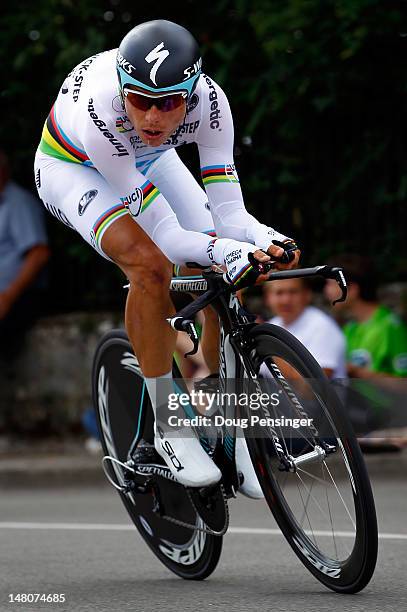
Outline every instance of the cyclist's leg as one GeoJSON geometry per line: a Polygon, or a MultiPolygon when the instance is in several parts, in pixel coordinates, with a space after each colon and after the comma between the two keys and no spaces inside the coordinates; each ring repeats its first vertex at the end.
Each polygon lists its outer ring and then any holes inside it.
{"type": "Polygon", "coordinates": [[[169,296],[168,288],[172,271],[171,264],[141,228],[127,215],[114,223],[104,234],[101,244],[103,250],[122,270],[130,282],[129,292],[127,297],[125,317],[126,329],[138,358],[143,374],[150,378],[160,376],[171,371],[172,357],[175,345],[175,333],[165,320],[175,312],[169,296]]]}
{"type": "MultiPolygon", "coordinates": [[[[126,321],[128,334],[141,366],[155,412],[168,402],[168,393],[174,392],[172,381],[172,356],[175,344],[175,333],[165,321],[173,312],[168,290],[172,267],[166,258],[128,213],[120,199],[97,171],[82,165],[76,165],[38,154],[35,163],[36,181],[40,196],[49,211],[70,227],[77,230],[100,254],[116,263],[130,280],[130,289],[126,306],[126,321]]],[[[192,436],[190,428],[174,432],[174,437],[168,436],[169,432],[157,427],[160,437],[155,437],[155,447],[176,477],[184,484],[192,486],[205,486],[218,481],[222,474],[202,448],[196,437],[192,436]]]]}
{"type": "MultiPolygon", "coordinates": [[[[173,209],[181,226],[185,229],[197,231],[211,235],[215,235],[213,220],[209,208],[207,195],[181,160],[174,149],[170,149],[159,158],[146,172],[146,176],[158,187],[173,209]]],[[[201,342],[202,351],[208,367],[211,373],[216,373],[219,369],[219,327],[217,313],[209,306],[203,312],[205,319],[201,342]]],[[[180,276],[200,273],[200,271],[182,267],[178,272],[180,276]]]]}
{"type": "Polygon", "coordinates": [[[164,320],[174,312],[168,293],[168,287],[171,276],[171,265],[158,248],[128,214],[121,200],[97,171],[82,165],[65,162],[41,154],[36,156],[36,170],[40,172],[39,194],[48,210],[67,225],[75,230],[104,257],[110,259],[120,267],[130,281],[130,287],[126,308],[126,328],[145,376],[155,377],[170,371],[176,334],[164,320]]]}
{"type": "MultiPolygon", "coordinates": [[[[156,184],[175,212],[181,226],[187,229],[215,235],[214,224],[209,208],[207,195],[178,156],[175,149],[171,149],[161,156],[149,169],[146,174],[151,181],[156,184]]],[[[219,329],[218,316],[210,306],[204,310],[205,319],[201,343],[202,351],[211,374],[219,371],[219,329]]],[[[263,494],[255,473],[244,438],[239,438],[236,445],[236,461],[238,470],[243,474],[244,481],[240,489],[241,492],[252,498],[262,498],[263,494]]],[[[186,269],[186,274],[191,274],[191,270],[186,269]]]]}

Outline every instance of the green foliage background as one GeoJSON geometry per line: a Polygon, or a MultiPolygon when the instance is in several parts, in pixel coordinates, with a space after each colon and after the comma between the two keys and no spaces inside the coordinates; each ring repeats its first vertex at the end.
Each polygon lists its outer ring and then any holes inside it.
{"type": "MultiPolygon", "coordinates": [[[[125,33],[135,24],[153,18],[168,18],[183,24],[193,32],[202,45],[205,71],[222,85],[230,99],[236,127],[236,161],[248,209],[262,221],[296,237],[303,249],[303,264],[322,264],[328,256],[342,251],[367,252],[375,258],[383,282],[407,277],[406,249],[407,147],[407,81],[406,58],[407,44],[406,3],[375,0],[219,0],[204,2],[181,0],[175,3],[155,1],[153,10],[134,0],[39,0],[35,3],[24,0],[4,7],[0,18],[1,38],[0,55],[2,118],[0,144],[9,154],[16,179],[33,189],[32,164],[42,125],[66,73],[76,64],[97,51],[116,47],[125,33]]],[[[119,305],[123,299],[119,289],[122,278],[112,265],[99,258],[81,239],[52,219],[48,221],[54,253],[51,281],[54,308],[61,309],[119,305]]],[[[197,172],[196,153],[188,146],[182,156],[197,172]]]]}

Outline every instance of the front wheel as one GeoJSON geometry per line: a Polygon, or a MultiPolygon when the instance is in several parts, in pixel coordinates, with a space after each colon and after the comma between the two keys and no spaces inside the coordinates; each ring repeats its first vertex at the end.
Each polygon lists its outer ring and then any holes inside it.
{"type": "Polygon", "coordinates": [[[276,326],[266,324],[253,327],[247,340],[251,351],[244,356],[252,392],[255,385],[279,400],[262,411],[268,422],[278,425],[262,427],[247,434],[247,442],[254,466],[268,504],[278,524],[291,547],[302,562],[317,579],[332,590],[344,593],[355,593],[364,588],[372,577],[377,559],[378,537],[375,507],[369,479],[361,452],[344,408],[315,359],[296,338],[285,330],[276,326]],[[306,425],[299,425],[300,419],[309,419],[306,425]]]}
{"type": "MultiPolygon", "coordinates": [[[[97,348],[94,359],[92,379],[94,405],[98,421],[104,453],[122,462],[128,460],[128,452],[135,439],[152,436],[152,409],[142,373],[127,336],[123,330],[112,330],[103,336],[97,348]]],[[[201,531],[188,529],[174,524],[159,516],[154,510],[154,502],[152,494],[126,493],[119,494],[132,520],[145,542],[156,556],[167,568],[184,579],[202,580],[211,574],[216,567],[220,557],[222,546],[222,538],[201,531]]],[[[161,496],[169,515],[182,521],[202,527],[203,523],[191,505],[185,489],[182,485],[156,475],[155,479],[161,496]]],[[[123,470],[119,464],[112,463],[112,480],[123,482],[123,470]]]]}

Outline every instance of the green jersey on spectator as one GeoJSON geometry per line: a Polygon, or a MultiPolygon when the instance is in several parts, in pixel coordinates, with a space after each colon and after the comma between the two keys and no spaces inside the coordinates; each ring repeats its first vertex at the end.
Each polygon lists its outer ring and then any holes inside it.
{"type": "Polygon", "coordinates": [[[351,322],[344,326],[344,331],[347,342],[347,358],[353,365],[367,368],[372,371],[398,376],[407,376],[407,326],[400,318],[387,308],[379,305],[371,318],[363,322],[351,322]]]}

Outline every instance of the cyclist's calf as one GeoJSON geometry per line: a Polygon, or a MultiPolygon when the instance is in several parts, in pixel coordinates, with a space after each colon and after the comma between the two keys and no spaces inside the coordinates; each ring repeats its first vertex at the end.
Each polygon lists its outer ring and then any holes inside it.
{"type": "Polygon", "coordinates": [[[102,247],[105,253],[119,266],[130,281],[130,287],[126,307],[126,328],[144,375],[148,377],[158,377],[171,371],[172,358],[175,344],[175,334],[165,319],[174,313],[168,289],[172,273],[172,266],[168,260],[138,225],[129,217],[123,217],[115,222],[106,232],[102,241],[102,247]]]}

